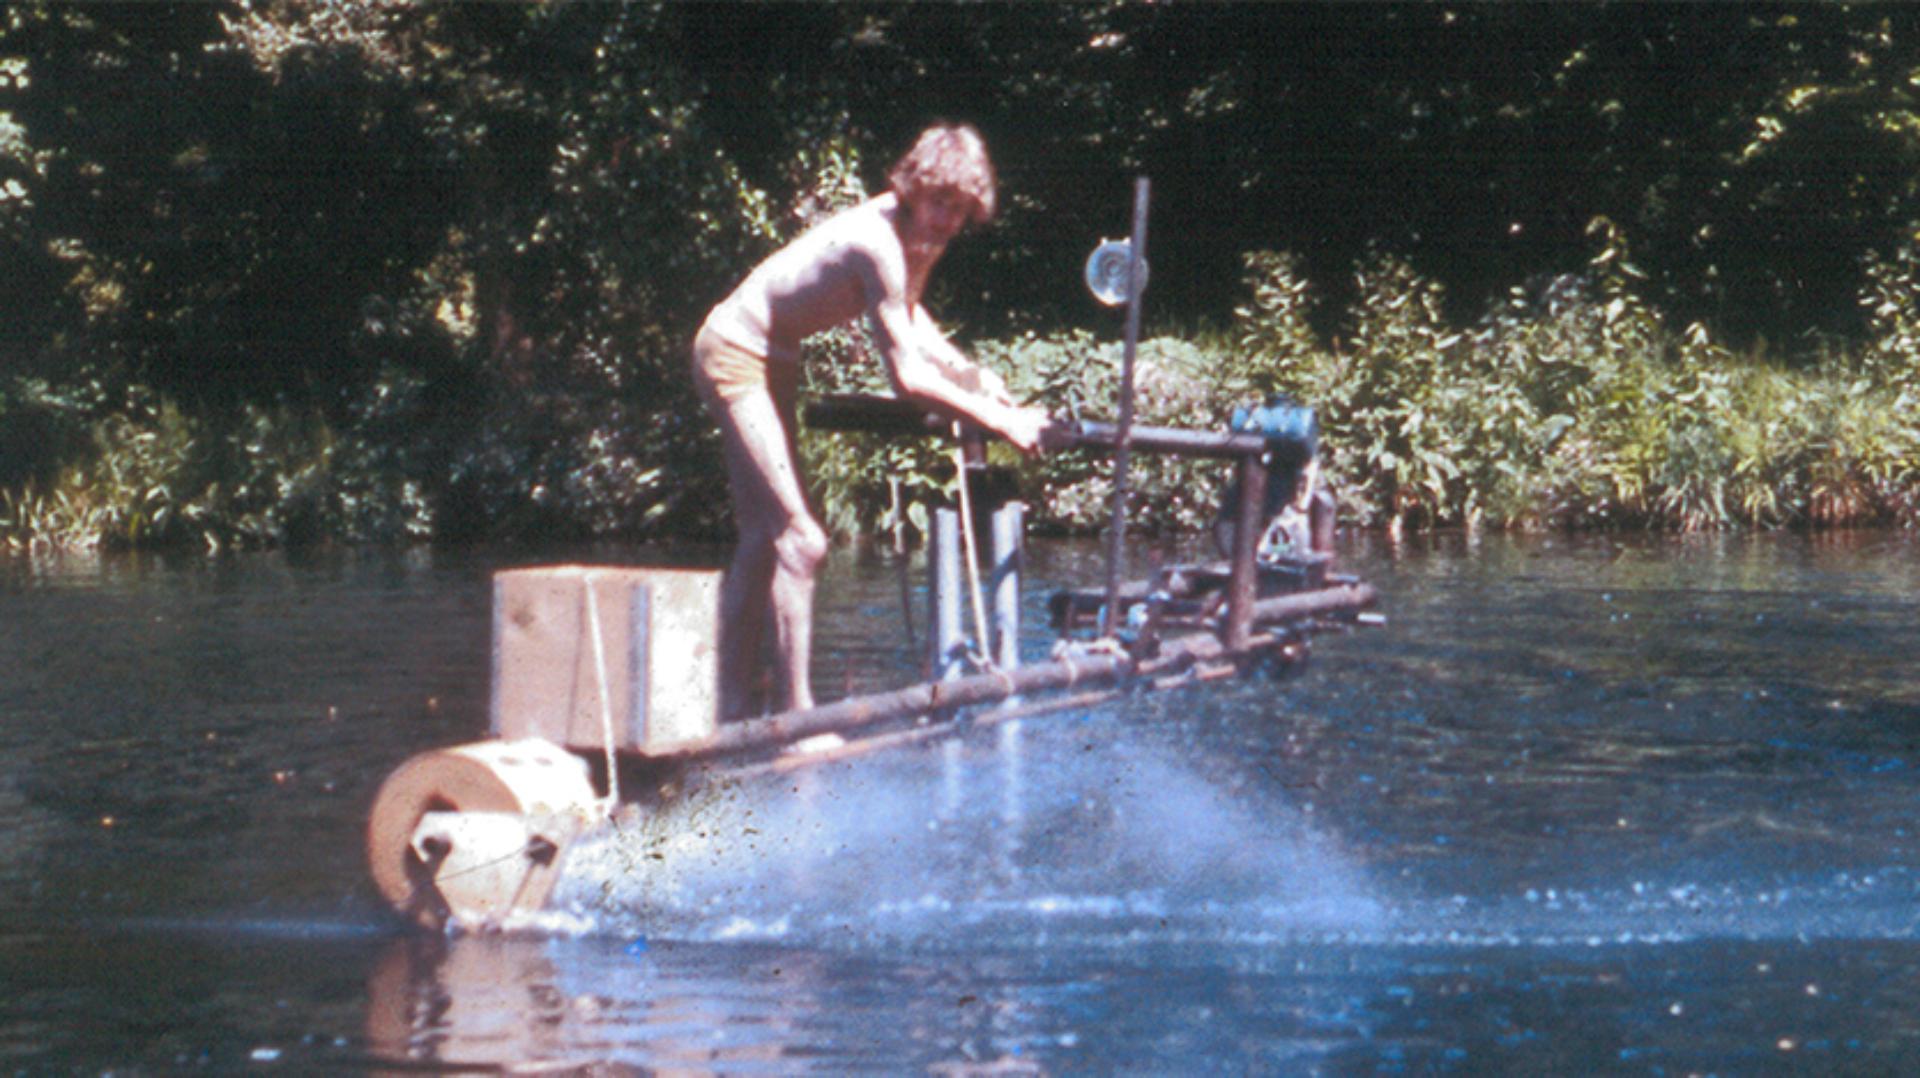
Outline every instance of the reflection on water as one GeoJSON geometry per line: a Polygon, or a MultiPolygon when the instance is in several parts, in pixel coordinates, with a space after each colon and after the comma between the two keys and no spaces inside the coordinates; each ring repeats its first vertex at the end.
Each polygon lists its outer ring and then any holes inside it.
{"type": "Polygon", "coordinates": [[[380,956],[368,985],[367,1061],[376,1066],[552,1072],[715,1074],[791,1071],[798,1061],[831,1073],[847,1068],[888,1068],[909,1060],[972,1074],[983,1063],[1009,1074],[1041,1073],[1009,1050],[1027,1042],[1021,1028],[1036,1008],[1020,997],[1028,988],[973,991],[968,971],[935,965],[875,966],[848,955],[746,945],[729,946],[723,968],[712,949],[696,945],[616,946],[599,939],[551,940],[496,937],[395,941],[380,956]]]}
{"type": "Polygon", "coordinates": [[[797,1039],[794,1020],[782,1014],[781,999],[791,997],[804,1011],[806,991],[803,962],[789,963],[780,991],[740,998],[696,992],[627,994],[620,986],[649,980],[651,960],[636,946],[609,953],[599,948],[574,948],[572,954],[544,941],[497,937],[395,939],[382,952],[367,983],[366,1048],[374,1060],[472,1070],[503,1069],[516,1071],[576,1068],[622,1062],[623,1056],[644,1059],[653,1071],[685,1067],[701,1073],[779,1060],[785,1045],[797,1039]]]}
{"type": "MultiPolygon", "coordinates": [[[[1865,536],[1440,540],[1351,546],[1343,556],[1381,588],[1388,628],[1322,641],[1305,677],[1134,699],[821,768],[717,781],[667,811],[639,814],[574,851],[547,936],[424,940],[397,934],[364,878],[358,832],[375,783],[413,751],[474,738],[483,726],[488,572],[527,559],[431,554],[0,564],[0,1069],[210,1068],[1012,1073],[1615,1068],[1639,1071],[1890,1070],[1920,1049],[1920,855],[1913,832],[1920,726],[1920,561],[1905,536],[1865,536]]],[[[821,687],[877,688],[912,676],[893,567],[840,556],[822,593],[821,687]]],[[[1098,575],[1093,546],[1041,544],[1028,568],[1043,583],[1098,575]]]]}

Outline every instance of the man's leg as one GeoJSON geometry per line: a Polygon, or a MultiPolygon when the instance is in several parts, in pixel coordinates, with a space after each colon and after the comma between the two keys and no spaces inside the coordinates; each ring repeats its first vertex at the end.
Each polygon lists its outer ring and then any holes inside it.
{"type": "MultiPolygon", "coordinates": [[[[770,603],[773,554],[771,537],[753,523],[759,502],[742,493],[741,469],[733,465],[734,450],[729,436],[727,455],[733,507],[738,536],[735,552],[722,581],[719,617],[719,713],[722,718],[738,718],[751,713],[762,674],[760,652],[770,603]]],[[[757,481],[757,476],[750,476],[748,482],[757,481]]]]}
{"type": "Polygon", "coordinates": [[[778,385],[770,392],[750,392],[726,403],[721,418],[740,544],[722,591],[722,695],[737,705],[743,700],[751,672],[757,668],[757,650],[764,627],[763,612],[771,602],[776,646],[784,690],[784,708],[813,707],[809,674],[814,581],[829,544],[806,504],[795,460],[791,387],[778,385]]]}

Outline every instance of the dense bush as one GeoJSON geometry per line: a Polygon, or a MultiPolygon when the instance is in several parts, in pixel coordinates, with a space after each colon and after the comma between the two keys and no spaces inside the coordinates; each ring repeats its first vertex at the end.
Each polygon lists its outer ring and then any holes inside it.
{"type": "MultiPolygon", "coordinates": [[[[1319,409],[1326,469],[1348,524],[1363,527],[1628,527],[1684,529],[1920,523],[1920,312],[1911,250],[1872,265],[1864,302],[1876,331],[1864,347],[1793,367],[1721,346],[1698,324],[1675,332],[1634,291],[1635,276],[1608,225],[1595,229],[1603,248],[1584,273],[1530,282],[1468,327],[1449,323],[1443,292],[1401,260],[1379,255],[1356,269],[1359,300],[1343,317],[1344,334],[1323,342],[1310,327],[1315,293],[1288,255],[1260,252],[1246,258],[1248,297],[1226,334],[1143,340],[1136,358],[1138,423],[1217,430],[1236,404],[1283,392],[1319,409]]],[[[0,532],[11,546],[190,545],[212,548],[503,534],[597,535],[627,533],[672,505],[671,475],[633,435],[652,428],[623,397],[520,393],[504,401],[438,400],[428,379],[393,369],[333,420],[316,409],[246,405],[224,415],[192,415],[159,393],[134,389],[122,401],[58,395],[17,377],[0,398],[10,429],[73,442],[72,462],[46,474],[21,473],[0,498],[0,532]]],[[[802,452],[826,524],[847,537],[924,524],[924,503],[952,496],[953,459],[941,442],[803,431],[802,452]]],[[[1073,331],[984,341],[975,350],[1021,396],[1061,416],[1113,419],[1121,345],[1073,331]]],[[[1018,477],[1035,528],[1080,534],[1100,530],[1110,514],[1111,470],[1106,456],[1066,451],[1028,460],[997,444],[990,459],[1018,477]]],[[[1221,463],[1135,455],[1135,527],[1190,532],[1208,524],[1228,475],[1221,463]]],[[[808,392],[886,392],[885,370],[861,329],[843,329],[811,343],[808,392]]],[[[698,412],[674,417],[689,432],[710,426],[698,412]]]]}
{"type": "Polygon", "coordinates": [[[433,516],[422,486],[375,436],[382,402],[366,402],[352,427],[338,432],[318,413],[244,406],[221,423],[190,415],[171,400],[148,390],[137,390],[84,425],[88,450],[47,478],[31,478],[0,496],[0,537],[16,549],[160,546],[196,546],[211,550],[303,544],[326,540],[384,541],[425,539],[433,533],[433,516]]]}
{"type": "MultiPolygon", "coordinates": [[[[1137,422],[1217,430],[1237,404],[1279,392],[1316,406],[1321,416],[1325,465],[1348,525],[1394,529],[1620,527],[1684,529],[1920,523],[1920,315],[1913,250],[1871,264],[1862,301],[1875,332],[1863,346],[1793,366],[1719,345],[1700,324],[1675,331],[1635,293],[1636,276],[1610,224],[1594,228],[1599,251],[1585,272],[1529,282],[1469,326],[1450,323],[1442,290],[1399,258],[1377,255],[1356,269],[1357,302],[1344,314],[1342,335],[1323,341],[1313,330],[1315,293],[1290,256],[1262,251],[1246,257],[1248,296],[1227,333],[1145,339],[1137,353],[1137,422]]],[[[62,394],[15,376],[0,395],[8,432],[65,441],[69,462],[49,472],[18,471],[0,499],[0,536],[11,546],[187,545],[212,548],[510,534],[623,535],[661,520],[679,495],[647,432],[712,437],[705,415],[681,408],[665,429],[642,401],[619,395],[520,391],[447,400],[425,376],[393,368],[333,418],[314,408],[242,406],[225,413],[193,414],[154,390],[62,394]]],[[[952,497],[953,458],[941,442],[803,431],[802,452],[825,523],[844,537],[889,531],[895,522],[923,530],[925,502],[952,497]]],[[[981,341],[976,356],[1003,374],[1016,394],[1062,416],[1113,419],[1121,345],[1079,330],[981,341]]],[[[1110,514],[1111,468],[1106,456],[1066,451],[1028,460],[997,444],[990,459],[1018,477],[1035,528],[1080,534],[1101,530],[1110,514]]],[[[1221,463],[1135,455],[1135,527],[1190,532],[1208,524],[1228,475],[1221,463]]],[[[845,328],[810,344],[808,392],[886,392],[885,371],[863,330],[845,328]]]]}
{"type": "MultiPolygon", "coordinates": [[[[1555,5],[821,5],[233,3],[10,4],[0,15],[0,532],[8,543],[238,545],[364,539],[720,535],[726,526],[717,437],[687,383],[686,348],[700,317],[748,267],[819,214],[883,183],[884,164],[937,115],[977,122],[1003,171],[1003,207],[988,236],[956,246],[932,282],[930,302],[1049,407],[1108,418],[1116,347],[1073,332],[1090,310],[1071,280],[1091,240],[1120,226],[1130,180],[1154,178],[1154,320],[1142,362],[1142,421],[1217,427],[1235,402],[1279,389],[1320,406],[1349,521],[1390,527],[1761,526],[1912,520],[1920,277],[1912,244],[1920,197],[1920,116],[1912,86],[1920,34],[1874,5],[1555,5]]],[[[834,530],[862,531],[945,482],[937,449],[808,435],[806,449],[834,530]]],[[[1106,517],[1104,461],[1065,454],[1017,462],[1042,526],[1096,529],[1106,517]]],[[[1148,525],[1188,527],[1208,515],[1219,469],[1143,458],[1139,476],[1148,525]]],[[[821,342],[817,389],[879,381],[852,331],[821,342]]]]}
{"type": "MultiPolygon", "coordinates": [[[[1357,269],[1356,295],[1340,337],[1323,344],[1312,331],[1314,292],[1289,255],[1261,251],[1246,258],[1249,301],[1238,309],[1228,344],[1204,345],[1162,337],[1139,346],[1137,421],[1202,429],[1222,426],[1235,404],[1279,391],[1317,407],[1327,472],[1349,524],[1367,527],[1628,527],[1690,530],[1920,522],[1920,294],[1911,250],[1869,267],[1866,305],[1875,333],[1863,348],[1792,366],[1722,347],[1698,323],[1675,332],[1634,291],[1637,278],[1617,229],[1603,219],[1590,230],[1599,249],[1586,270],[1521,286],[1470,327],[1450,324],[1442,290],[1398,258],[1377,255],[1357,269]]],[[[1015,393],[1060,415],[1112,419],[1120,366],[1119,345],[1076,332],[984,342],[977,356],[1004,374],[1015,393]]],[[[890,481],[940,493],[952,469],[931,445],[816,434],[808,440],[829,522],[842,533],[860,533],[880,519],[890,481]]],[[[1106,524],[1112,483],[1105,457],[1064,453],[1017,463],[1037,527],[1093,532],[1106,524]]],[[[1226,476],[1218,464],[1136,456],[1133,473],[1140,527],[1191,531],[1207,523],[1226,476]]],[[[852,366],[865,374],[829,389],[883,390],[876,361],[852,366]]]]}
{"type": "Polygon", "coordinates": [[[1687,529],[1913,521],[1920,478],[1912,464],[1920,433],[1914,388],[1916,312],[1912,255],[1873,267],[1867,303],[1876,331],[1858,355],[1835,354],[1822,364],[1781,365],[1760,354],[1738,354],[1716,343],[1698,323],[1675,333],[1634,292],[1635,275],[1614,229],[1602,220],[1593,230],[1604,246],[1584,275],[1558,277],[1521,290],[1469,329],[1449,326],[1438,287],[1392,257],[1363,266],[1348,336],[1326,348],[1313,347],[1301,329],[1310,294],[1285,257],[1262,253],[1247,262],[1254,302],[1238,311],[1238,337],[1249,367],[1322,410],[1331,475],[1350,521],[1367,525],[1540,527],[1608,525],[1687,529]]]}
{"type": "MultiPolygon", "coordinates": [[[[925,527],[924,511],[912,503],[957,498],[952,479],[958,473],[949,446],[932,440],[809,431],[803,438],[803,453],[827,525],[843,535],[889,529],[895,489],[907,497],[909,522],[919,531],[925,527]]],[[[1121,344],[1076,331],[1046,336],[1031,335],[980,344],[976,358],[1003,375],[1015,396],[1043,407],[1056,416],[1112,419],[1122,361],[1121,344]]],[[[1170,337],[1141,341],[1136,354],[1136,423],[1208,430],[1221,427],[1234,404],[1247,397],[1247,386],[1230,354],[1170,337]]],[[[1111,509],[1112,467],[1107,455],[1065,451],[1025,460],[1005,445],[992,444],[988,462],[1017,476],[1021,496],[1029,503],[1029,525],[1043,531],[1090,532],[1105,526],[1111,509]]],[[[1221,463],[1135,453],[1129,473],[1135,502],[1153,510],[1134,514],[1134,523],[1144,530],[1191,531],[1207,526],[1228,473],[1221,463]]],[[[814,384],[833,392],[881,392],[887,388],[880,360],[859,350],[845,362],[826,366],[837,375],[816,376],[814,384]]]]}

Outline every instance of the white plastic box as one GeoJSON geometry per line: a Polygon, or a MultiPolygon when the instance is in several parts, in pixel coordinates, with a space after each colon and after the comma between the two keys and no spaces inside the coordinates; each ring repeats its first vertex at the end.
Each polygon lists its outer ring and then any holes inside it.
{"type": "Polygon", "coordinates": [[[501,571],[494,576],[492,677],[490,715],[492,734],[505,740],[536,736],[576,750],[601,750],[610,731],[615,751],[655,756],[697,746],[713,736],[718,708],[717,632],[720,573],[715,571],[621,568],[567,565],[501,571]]]}

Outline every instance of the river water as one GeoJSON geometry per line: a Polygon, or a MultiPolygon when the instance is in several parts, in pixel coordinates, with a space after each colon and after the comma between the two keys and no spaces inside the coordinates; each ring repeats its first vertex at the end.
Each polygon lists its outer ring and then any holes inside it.
{"type": "MultiPolygon", "coordinates": [[[[1920,671],[1920,543],[1895,533],[1831,535],[1358,540],[1341,557],[1380,589],[1387,626],[1321,639],[1304,674],[1139,697],[739,786],[635,833],[615,832],[574,849],[547,932],[507,938],[420,938],[383,911],[362,864],[361,830],[374,787],[409,754],[484,735],[491,570],[559,558],[714,563],[724,551],[429,552],[0,561],[0,1071],[84,1073],[538,1070],[598,1073],[934,1073],[1893,1072],[1920,1064],[1920,671]]],[[[818,679],[823,697],[905,681],[914,672],[893,564],[839,552],[822,587],[818,679]]],[[[1038,543],[1029,557],[1035,605],[1051,584],[1098,581],[1095,545],[1038,543]]]]}

